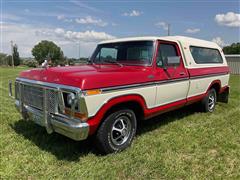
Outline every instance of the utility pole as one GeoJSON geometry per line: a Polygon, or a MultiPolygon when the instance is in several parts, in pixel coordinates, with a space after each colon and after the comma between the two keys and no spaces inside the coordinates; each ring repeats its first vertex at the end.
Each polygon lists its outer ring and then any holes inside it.
{"type": "Polygon", "coordinates": [[[80,60],[80,40],[79,42],[79,62],[80,60]]]}
{"type": "Polygon", "coordinates": [[[11,39],[10,44],[11,42],[11,46],[12,60],[12,66],[14,69],[14,64],[13,53],[14,55],[13,48],[13,41],[11,39]]]}
{"type": "Polygon", "coordinates": [[[170,36],[170,24],[169,23],[167,24],[168,30],[167,28],[168,32],[168,36],[170,36]]]}

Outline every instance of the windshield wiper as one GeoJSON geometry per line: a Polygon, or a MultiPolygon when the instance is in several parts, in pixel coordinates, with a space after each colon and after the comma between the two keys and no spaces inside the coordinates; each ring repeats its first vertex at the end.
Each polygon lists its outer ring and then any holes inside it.
{"type": "Polygon", "coordinates": [[[103,60],[103,62],[112,63],[119,65],[121,68],[123,65],[115,60],[108,59],[104,59],[106,60],[103,60]]]}

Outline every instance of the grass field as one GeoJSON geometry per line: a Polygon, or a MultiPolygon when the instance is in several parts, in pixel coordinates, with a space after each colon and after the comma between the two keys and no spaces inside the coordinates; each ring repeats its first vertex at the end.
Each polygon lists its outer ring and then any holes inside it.
{"type": "Polygon", "coordinates": [[[229,104],[218,103],[215,113],[202,113],[198,112],[191,106],[169,113],[162,115],[141,124],[136,137],[131,147],[122,153],[101,156],[95,151],[91,141],[76,142],[57,134],[48,135],[44,129],[30,122],[26,122],[22,120],[20,115],[15,109],[14,104],[14,100],[8,97],[8,80],[13,80],[24,68],[11,69],[9,68],[0,68],[0,97],[1,129],[0,150],[1,154],[0,161],[0,179],[50,179],[54,178],[63,179],[132,179],[148,179],[152,178],[159,179],[240,179],[240,76],[232,75],[230,80],[231,92],[229,104]]]}

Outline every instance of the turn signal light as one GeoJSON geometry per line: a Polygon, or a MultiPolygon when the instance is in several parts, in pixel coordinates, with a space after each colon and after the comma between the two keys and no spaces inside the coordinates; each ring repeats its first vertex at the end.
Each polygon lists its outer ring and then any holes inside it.
{"type": "MultiPolygon", "coordinates": [[[[80,112],[75,112],[74,115],[74,117],[78,118],[84,121],[88,119],[87,118],[86,114],[78,113],[80,112]]],[[[66,108],[65,109],[65,114],[71,116],[72,114],[70,109],[66,108]]]]}
{"type": "Polygon", "coordinates": [[[102,91],[100,89],[97,89],[93,90],[88,90],[86,91],[86,95],[94,95],[101,94],[102,91]]]}

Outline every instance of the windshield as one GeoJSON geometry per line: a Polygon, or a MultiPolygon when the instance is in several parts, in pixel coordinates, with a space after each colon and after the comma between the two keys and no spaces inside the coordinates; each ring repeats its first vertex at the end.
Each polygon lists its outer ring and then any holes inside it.
{"type": "Polygon", "coordinates": [[[115,43],[99,44],[93,54],[91,58],[91,62],[98,64],[113,63],[117,63],[127,65],[150,65],[152,60],[153,52],[153,41],[132,41],[130,42],[119,42],[115,43]]]}

